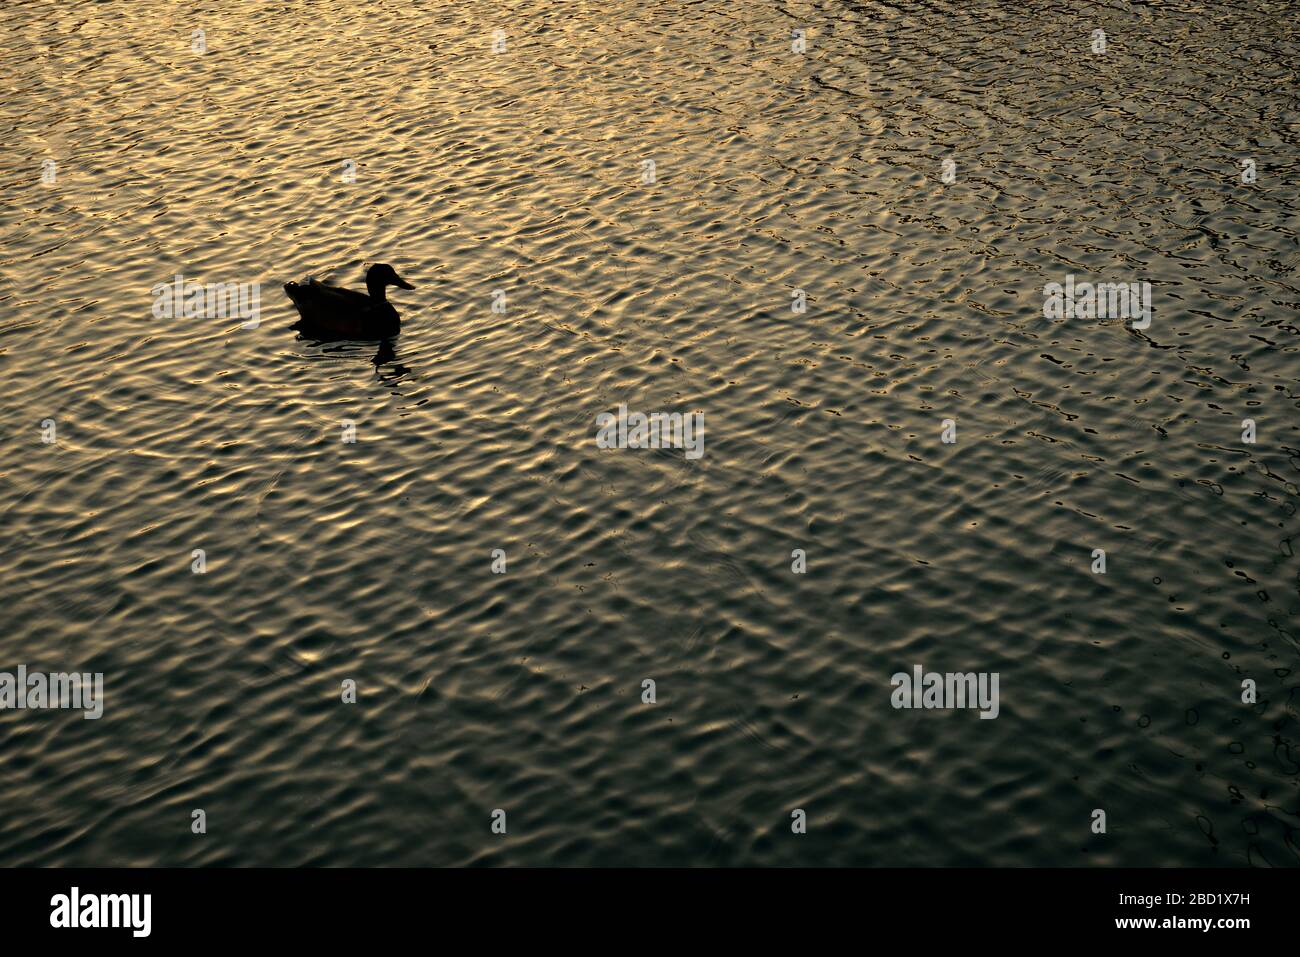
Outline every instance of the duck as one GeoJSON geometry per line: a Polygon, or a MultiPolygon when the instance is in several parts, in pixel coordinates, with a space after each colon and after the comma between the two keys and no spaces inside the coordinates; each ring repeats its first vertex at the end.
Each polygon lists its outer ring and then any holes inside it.
{"type": "Polygon", "coordinates": [[[415,287],[400,278],[392,266],[385,263],[374,263],[366,272],[366,293],[318,282],[310,277],[305,283],[287,282],[283,288],[302,317],[290,327],[316,338],[329,339],[388,339],[400,333],[400,315],[386,297],[386,287],[393,286],[411,291],[415,287]]]}

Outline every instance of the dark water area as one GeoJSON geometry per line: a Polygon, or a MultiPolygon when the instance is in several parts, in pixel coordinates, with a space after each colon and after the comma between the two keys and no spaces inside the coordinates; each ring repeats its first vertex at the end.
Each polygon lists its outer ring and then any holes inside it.
{"type": "Polygon", "coordinates": [[[1300,559],[1300,193],[1299,23],[1294,3],[871,2],[488,0],[332,3],[16,4],[0,47],[0,232],[0,670],[102,672],[104,712],[0,709],[0,865],[812,865],[1295,866],[1300,863],[1300,559]],[[371,261],[389,262],[416,288],[391,292],[404,324],[391,348],[299,339],[281,283],[310,276],[359,289],[371,261]],[[595,418],[619,407],[704,414],[705,450],[598,448],[595,418]],[[999,675],[1000,711],[893,708],[891,676],[913,669],[999,675]],[[154,287],[179,275],[198,282],[260,283],[260,318],[155,316],[154,287]],[[1075,281],[1150,284],[1151,318],[1044,316],[1045,285],[1075,281]]]}

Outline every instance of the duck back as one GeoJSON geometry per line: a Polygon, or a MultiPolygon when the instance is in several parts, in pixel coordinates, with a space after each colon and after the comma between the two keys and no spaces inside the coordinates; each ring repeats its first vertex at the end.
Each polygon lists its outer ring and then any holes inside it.
{"type": "Polygon", "coordinates": [[[356,291],[308,280],[303,284],[291,282],[285,284],[284,290],[299,311],[300,319],[290,327],[314,338],[382,339],[397,335],[400,330],[400,318],[395,308],[385,300],[376,300],[370,296],[356,291]]]}

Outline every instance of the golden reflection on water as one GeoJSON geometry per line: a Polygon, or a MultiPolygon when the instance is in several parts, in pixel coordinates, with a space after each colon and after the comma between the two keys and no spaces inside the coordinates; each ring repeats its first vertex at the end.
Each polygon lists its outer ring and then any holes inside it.
{"type": "Polygon", "coordinates": [[[1292,17],[1207,3],[1106,9],[1114,50],[1102,65],[1086,50],[1091,18],[1068,8],[771,3],[209,3],[190,8],[146,1],[17,5],[3,60],[0,285],[0,418],[10,453],[0,466],[2,659],[106,673],[103,720],[0,712],[0,745],[17,768],[0,813],[0,862],[8,864],[1294,864],[1292,831],[1275,798],[1295,785],[1278,703],[1288,700],[1293,519],[1295,223],[1292,17]],[[296,339],[282,283],[311,276],[358,289],[369,262],[390,262],[417,287],[397,294],[403,334],[388,346],[296,339]],[[1151,329],[1043,319],[1041,288],[1070,274],[1151,281],[1159,299],[1151,329]],[[1004,699],[996,722],[891,710],[887,677],[919,663],[932,670],[999,672],[1004,699]],[[696,463],[671,450],[601,452],[593,442],[595,415],[619,406],[705,414],[708,450],[696,463]],[[260,283],[261,320],[153,318],[149,290],[179,273],[201,283],[260,283]],[[201,799],[220,811],[221,838],[197,844],[172,831],[201,799]],[[1082,811],[1102,802],[1126,839],[1090,842],[1082,811]],[[483,822],[504,801],[519,840],[491,843],[483,822]],[[1244,191],[1235,178],[1244,143],[1259,160],[1260,181],[1244,191]],[[793,806],[812,807],[808,835],[782,839],[793,806]],[[1242,676],[1261,681],[1260,709],[1236,706],[1242,676]],[[1249,414],[1264,438],[1249,448],[1233,437],[1249,414]],[[1105,579],[1087,572],[1093,547],[1113,556],[1105,579]],[[946,418],[960,423],[955,447],[936,439],[946,418]],[[343,680],[358,682],[357,706],[338,703],[343,680]],[[44,419],[58,421],[57,444],[35,438],[44,419]],[[790,30],[807,26],[808,52],[793,53],[790,30]],[[653,710],[640,703],[646,677],[660,689],[653,710]],[[791,574],[793,549],[807,551],[808,574],[791,574]]]}

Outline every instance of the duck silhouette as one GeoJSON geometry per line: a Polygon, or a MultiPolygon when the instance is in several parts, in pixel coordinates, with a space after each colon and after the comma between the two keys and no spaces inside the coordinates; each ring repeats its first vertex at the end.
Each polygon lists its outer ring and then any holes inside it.
{"type": "Polygon", "coordinates": [[[289,282],[284,285],[285,292],[297,308],[301,318],[290,327],[316,339],[387,339],[399,334],[401,324],[398,312],[386,297],[386,287],[390,285],[409,290],[415,287],[399,277],[391,265],[377,263],[370,266],[366,275],[366,293],[318,282],[310,278],[304,283],[289,282]]]}

